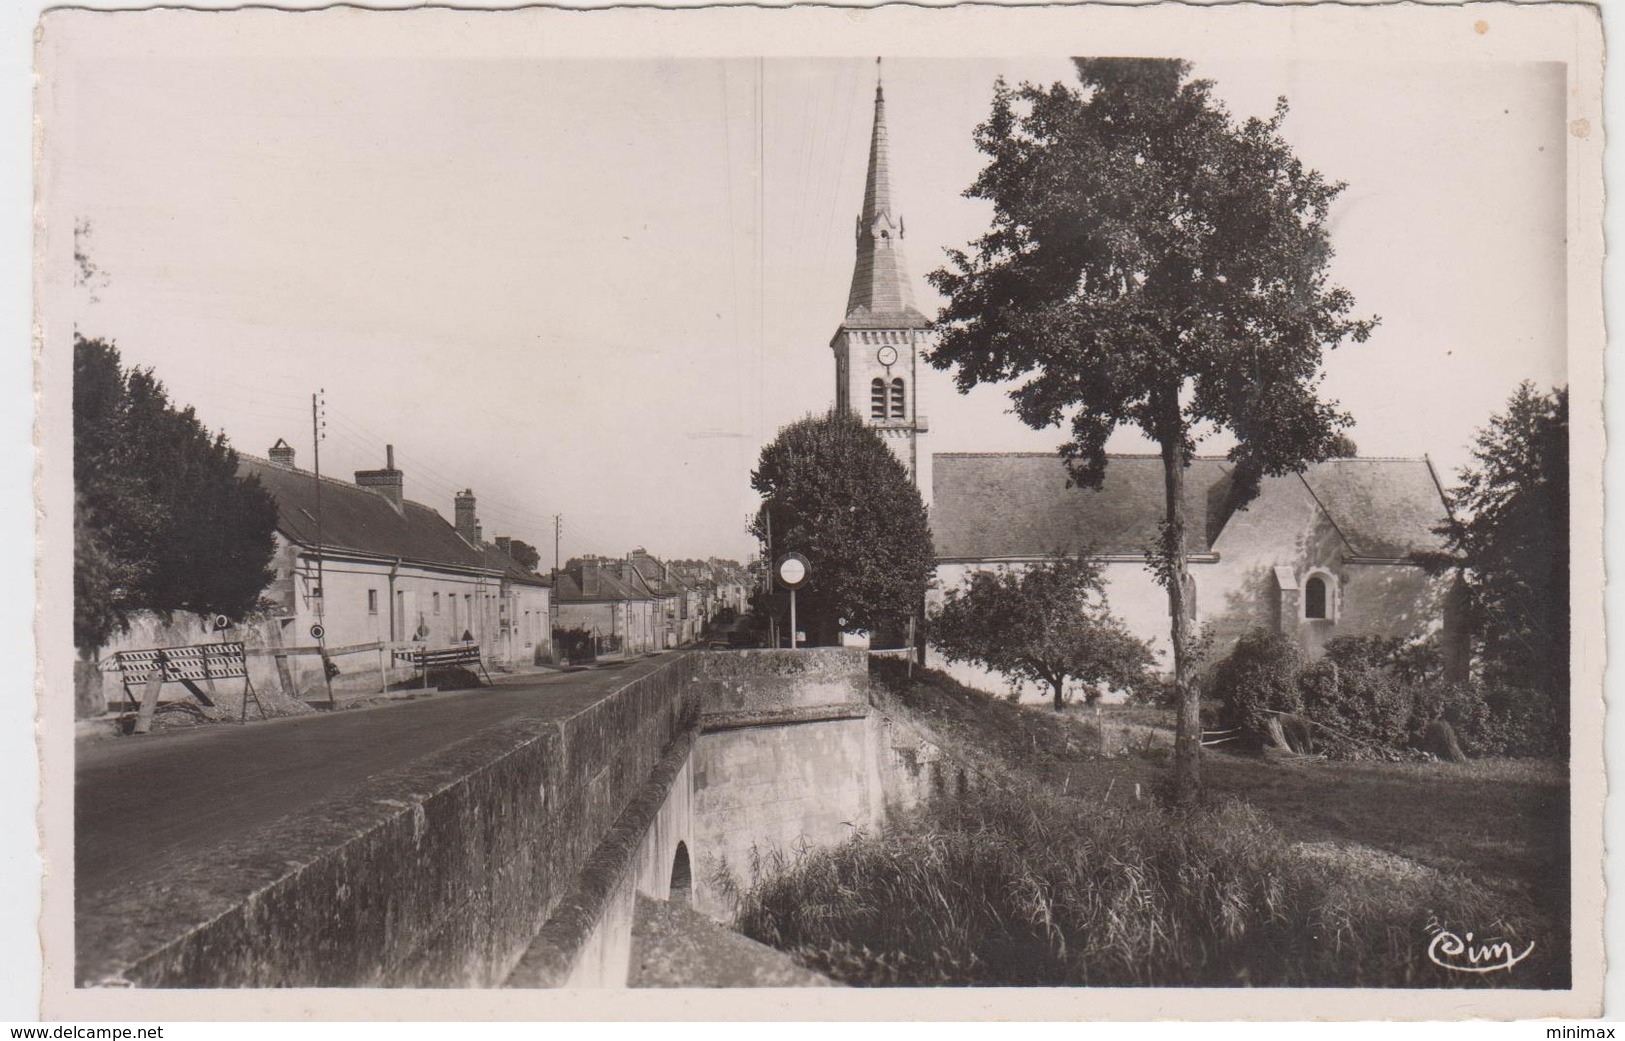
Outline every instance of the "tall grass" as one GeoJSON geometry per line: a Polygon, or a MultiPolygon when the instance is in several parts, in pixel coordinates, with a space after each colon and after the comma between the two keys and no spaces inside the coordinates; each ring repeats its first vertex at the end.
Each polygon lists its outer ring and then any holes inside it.
{"type": "Polygon", "coordinates": [[[1426,960],[1430,924],[1527,941],[1540,929],[1529,907],[1508,907],[1477,884],[1362,847],[1291,843],[1264,815],[1234,799],[1182,815],[1149,800],[1090,805],[1017,783],[939,799],[873,833],[860,833],[836,846],[768,857],[759,880],[743,897],[735,924],[743,933],[791,953],[808,966],[852,984],[1066,985],[1085,984],[1375,986],[1538,985],[1543,954],[1556,963],[1562,951],[1540,949],[1511,976],[1505,973],[1472,976],[1446,973],[1426,960]]]}

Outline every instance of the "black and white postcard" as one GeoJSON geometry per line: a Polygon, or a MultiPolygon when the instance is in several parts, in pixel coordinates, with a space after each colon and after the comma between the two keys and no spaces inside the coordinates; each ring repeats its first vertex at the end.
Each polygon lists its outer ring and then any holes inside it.
{"type": "Polygon", "coordinates": [[[67,1019],[1032,1018],[1503,1019],[1599,1015],[1602,1001],[1602,31],[1583,4],[1098,6],[1024,8],[49,11],[37,34],[36,338],[45,1015],[67,1019]]]}

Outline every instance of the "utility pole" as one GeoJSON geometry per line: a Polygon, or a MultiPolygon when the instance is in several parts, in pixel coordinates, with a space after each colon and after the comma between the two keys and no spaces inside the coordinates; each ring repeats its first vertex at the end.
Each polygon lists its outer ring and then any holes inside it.
{"type": "Polygon", "coordinates": [[[555,559],[553,569],[553,577],[556,583],[560,568],[560,544],[562,532],[562,514],[555,514],[553,518],[555,529],[555,559]]]}
{"type": "Polygon", "coordinates": [[[312,396],[313,449],[313,478],[315,483],[316,529],[316,590],[315,613],[320,621],[325,615],[325,590],[323,582],[323,528],[322,487],[320,473],[320,444],[325,435],[324,388],[312,396]]]}

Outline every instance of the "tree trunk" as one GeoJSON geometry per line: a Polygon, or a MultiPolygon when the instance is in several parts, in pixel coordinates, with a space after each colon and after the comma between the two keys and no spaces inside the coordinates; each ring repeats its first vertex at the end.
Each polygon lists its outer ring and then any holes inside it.
{"type": "MultiPolygon", "coordinates": [[[[1183,493],[1185,462],[1181,455],[1182,432],[1176,418],[1169,423],[1160,440],[1165,479],[1165,530],[1161,546],[1170,613],[1170,633],[1173,650],[1177,710],[1174,752],[1174,795],[1177,805],[1191,805],[1200,794],[1201,731],[1199,693],[1191,681],[1188,659],[1188,623],[1185,596],[1188,578],[1184,536],[1184,508],[1183,493]]],[[[1178,410],[1177,395],[1173,395],[1169,408],[1178,410]]]]}
{"type": "Polygon", "coordinates": [[[1063,698],[1064,688],[1064,680],[1057,680],[1052,683],[1054,688],[1053,701],[1054,712],[1060,713],[1064,711],[1064,702],[1063,698]]]}

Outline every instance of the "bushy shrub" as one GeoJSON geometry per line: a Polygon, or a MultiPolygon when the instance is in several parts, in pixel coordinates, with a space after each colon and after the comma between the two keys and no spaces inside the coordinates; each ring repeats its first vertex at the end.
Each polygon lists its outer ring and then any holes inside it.
{"type": "Polygon", "coordinates": [[[1413,734],[1434,720],[1449,722],[1468,754],[1522,757],[1561,755],[1567,744],[1567,735],[1557,710],[1543,693],[1526,689],[1474,682],[1431,684],[1417,690],[1409,723],[1413,734]]]}
{"type": "Polygon", "coordinates": [[[1298,680],[1305,714],[1329,732],[1330,743],[1343,757],[1364,758],[1375,749],[1402,746],[1410,732],[1414,696],[1412,690],[1395,676],[1388,666],[1392,651],[1391,641],[1368,637],[1349,637],[1330,640],[1322,657],[1300,671],[1298,680]]]}
{"type": "Polygon", "coordinates": [[[1241,637],[1230,654],[1215,665],[1208,680],[1211,694],[1223,705],[1222,721],[1226,727],[1240,727],[1255,735],[1264,733],[1270,716],[1274,712],[1302,712],[1303,702],[1297,678],[1305,663],[1303,652],[1295,642],[1278,633],[1265,629],[1256,629],[1241,637]]]}

